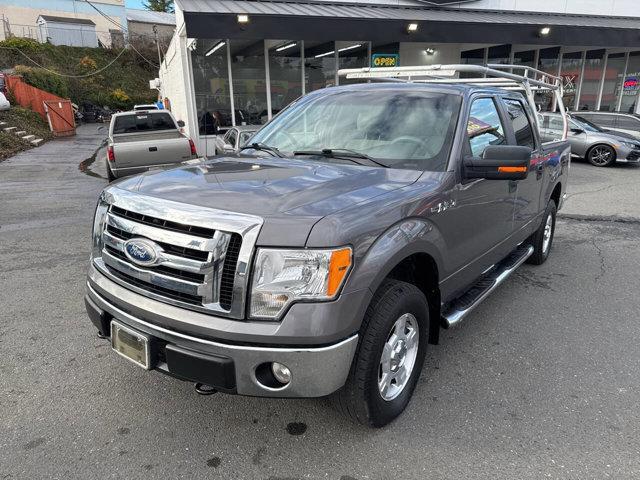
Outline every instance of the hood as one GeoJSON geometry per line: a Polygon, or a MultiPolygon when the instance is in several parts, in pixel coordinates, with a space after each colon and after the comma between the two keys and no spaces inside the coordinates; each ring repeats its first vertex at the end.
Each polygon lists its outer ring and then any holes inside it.
{"type": "Polygon", "coordinates": [[[292,242],[300,245],[300,238],[306,237],[311,227],[321,218],[415,182],[423,172],[417,171],[353,165],[314,159],[247,158],[219,157],[214,159],[197,161],[174,169],[154,171],[119,182],[117,187],[145,195],[206,207],[261,216],[265,221],[260,237],[268,243],[287,245],[292,242]]]}

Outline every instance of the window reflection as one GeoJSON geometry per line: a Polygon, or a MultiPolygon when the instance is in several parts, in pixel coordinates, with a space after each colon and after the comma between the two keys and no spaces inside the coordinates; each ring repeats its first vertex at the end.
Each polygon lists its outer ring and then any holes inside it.
{"type": "Polygon", "coordinates": [[[632,52],[629,57],[626,75],[624,79],[620,111],[627,113],[634,113],[636,105],[636,101],[640,90],[640,52],[632,52]]]}
{"type": "Polygon", "coordinates": [[[322,88],[335,85],[336,62],[335,61],[335,42],[309,42],[305,41],[305,82],[306,92],[310,92],[322,88]]]}
{"type": "Polygon", "coordinates": [[[626,61],[626,57],[624,53],[619,53],[615,54],[610,54],[607,61],[607,65],[601,101],[600,110],[609,111],[615,111],[617,108],[617,104],[621,88],[622,88],[624,71],[626,61]]]}
{"type": "Polygon", "coordinates": [[[593,50],[586,52],[586,57],[583,82],[579,102],[579,110],[594,110],[596,106],[598,94],[602,78],[604,59],[604,50],[593,50]]]}
{"type": "Polygon", "coordinates": [[[272,41],[268,41],[271,102],[272,106],[272,114],[275,115],[294,100],[302,95],[302,62],[301,57],[302,41],[272,41]]]}
{"type": "Polygon", "coordinates": [[[566,109],[574,109],[575,99],[580,80],[582,65],[582,51],[576,51],[578,52],[564,53],[563,56],[561,71],[561,76],[563,84],[563,102],[566,109]]]}
{"type": "Polygon", "coordinates": [[[233,92],[235,120],[235,125],[249,125],[266,123],[268,118],[266,88],[266,75],[264,53],[264,41],[246,40],[234,40],[230,42],[231,58],[231,65],[233,84],[233,92]]]}
{"type": "Polygon", "coordinates": [[[231,112],[227,63],[227,53],[226,40],[198,40],[196,50],[192,52],[192,58],[194,87],[198,120],[199,135],[213,135],[218,133],[221,128],[231,126],[231,112]]]}

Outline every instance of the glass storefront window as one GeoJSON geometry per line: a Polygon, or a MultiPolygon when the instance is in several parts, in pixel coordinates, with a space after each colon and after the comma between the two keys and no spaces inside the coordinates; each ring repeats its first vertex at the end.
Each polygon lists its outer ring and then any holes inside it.
{"type": "Polygon", "coordinates": [[[266,123],[268,118],[267,103],[267,90],[264,51],[264,41],[246,40],[232,40],[230,44],[234,107],[235,111],[235,125],[256,125],[266,123]]]}
{"type": "Polygon", "coordinates": [[[197,40],[197,47],[192,53],[192,61],[194,88],[198,121],[199,135],[213,135],[218,134],[220,129],[232,125],[227,62],[227,48],[225,40],[197,40]]]}
{"type": "Polygon", "coordinates": [[[514,52],[514,64],[519,65],[527,66],[535,68],[535,50],[527,50],[529,51],[514,52]]]}
{"type": "MultiPolygon", "coordinates": [[[[484,65],[485,51],[484,47],[479,49],[461,51],[461,63],[469,65],[484,65]]],[[[469,73],[461,72],[459,75],[460,78],[470,78],[477,77],[477,73],[469,73]]]]}
{"type": "Polygon", "coordinates": [[[627,72],[624,79],[620,111],[627,113],[634,113],[636,108],[636,104],[640,90],[640,52],[631,52],[629,56],[629,60],[627,68],[627,72]]]}
{"type": "Polygon", "coordinates": [[[329,86],[333,86],[335,83],[336,63],[335,58],[335,42],[309,42],[305,41],[305,84],[306,92],[308,92],[329,86]]]}
{"type": "Polygon", "coordinates": [[[618,107],[618,103],[622,92],[624,81],[626,61],[626,53],[617,53],[608,55],[607,66],[604,82],[600,110],[612,111],[616,111],[618,107]]]}
{"type": "MultiPolygon", "coordinates": [[[[539,59],[537,69],[553,75],[558,75],[560,47],[553,47],[551,48],[541,49],[539,52],[539,59]]],[[[536,103],[542,111],[550,111],[554,109],[555,105],[554,98],[552,94],[548,92],[544,92],[535,94],[535,99],[536,103]]]]}
{"type": "Polygon", "coordinates": [[[510,44],[505,44],[503,45],[493,46],[488,48],[488,63],[495,64],[509,64],[510,60],[511,46],[510,44]]]}
{"type": "Polygon", "coordinates": [[[293,40],[285,41],[271,41],[267,40],[268,50],[272,114],[275,115],[293,101],[302,95],[302,61],[301,56],[302,42],[293,40]]]}
{"type": "Polygon", "coordinates": [[[604,50],[592,50],[586,52],[586,57],[584,70],[584,74],[579,102],[579,110],[595,110],[602,77],[604,62],[604,50]]]}
{"type": "Polygon", "coordinates": [[[564,105],[567,110],[573,110],[575,107],[575,102],[576,96],[579,86],[582,67],[582,61],[583,51],[576,51],[578,52],[564,53],[563,55],[561,69],[561,76],[563,84],[563,101],[564,105]]]}
{"type": "Polygon", "coordinates": [[[624,53],[617,53],[608,55],[607,64],[601,102],[600,106],[600,110],[607,111],[615,111],[617,108],[617,104],[620,92],[622,86],[625,66],[626,61],[626,57],[624,53]]]}
{"type": "MultiPolygon", "coordinates": [[[[338,50],[338,59],[339,69],[343,69],[369,67],[370,65],[369,46],[369,42],[355,41],[350,42],[336,42],[336,46],[338,50]]],[[[348,80],[343,77],[338,79],[340,84],[357,83],[361,83],[361,80],[348,80]]]]}

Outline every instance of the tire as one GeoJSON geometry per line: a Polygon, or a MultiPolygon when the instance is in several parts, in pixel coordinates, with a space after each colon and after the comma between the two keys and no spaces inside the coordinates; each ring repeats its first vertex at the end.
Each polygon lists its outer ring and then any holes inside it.
{"type": "Polygon", "coordinates": [[[616,154],[615,150],[611,146],[601,144],[591,147],[587,154],[587,160],[593,165],[597,167],[607,167],[612,165],[616,160],[616,154]]]}
{"type": "Polygon", "coordinates": [[[531,243],[534,248],[533,254],[527,259],[527,263],[535,265],[542,265],[547,259],[551,250],[555,231],[557,207],[554,200],[552,198],[548,203],[544,213],[543,220],[539,228],[531,237],[531,243]]]}
{"type": "Polygon", "coordinates": [[[414,285],[396,280],[386,280],[376,292],[366,312],[360,332],[360,341],[345,386],[331,397],[332,404],[342,413],[356,422],[367,426],[379,428],[392,421],[403,412],[409,402],[419,378],[427,349],[429,326],[429,312],[427,300],[422,292],[414,285]],[[382,382],[388,387],[383,394],[379,386],[383,369],[381,365],[383,352],[388,360],[384,362],[387,379],[394,377],[394,381],[382,382]],[[405,343],[401,345],[402,335],[395,335],[402,330],[401,334],[407,334],[405,343]],[[395,342],[399,350],[395,351],[388,345],[395,342]],[[406,373],[406,380],[402,380],[401,369],[406,373]],[[403,321],[407,328],[400,328],[403,321]],[[417,339],[417,346],[413,343],[417,339]]]}
{"type": "Polygon", "coordinates": [[[107,178],[109,183],[114,182],[112,181],[116,180],[116,176],[113,173],[109,165],[108,160],[106,163],[107,178]]]}

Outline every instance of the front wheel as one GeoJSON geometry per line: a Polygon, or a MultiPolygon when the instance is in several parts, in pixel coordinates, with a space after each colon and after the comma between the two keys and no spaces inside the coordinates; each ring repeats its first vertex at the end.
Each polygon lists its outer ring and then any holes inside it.
{"type": "Polygon", "coordinates": [[[333,403],[340,411],[359,423],[373,427],[382,427],[390,422],[403,412],[410,400],[420,375],[425,356],[428,341],[429,319],[428,303],[423,293],[414,285],[396,280],[386,280],[377,291],[366,312],[361,331],[360,342],[345,386],[333,395],[333,403]]]}
{"type": "Polygon", "coordinates": [[[540,265],[546,261],[549,255],[554,237],[556,220],[556,214],[557,210],[555,202],[552,198],[548,203],[548,204],[545,210],[543,223],[541,225],[531,238],[531,242],[534,248],[533,254],[528,258],[527,262],[536,265],[540,265]]]}
{"type": "Polygon", "coordinates": [[[615,150],[611,147],[607,145],[596,145],[590,149],[587,155],[587,160],[593,165],[599,167],[606,167],[611,165],[615,162],[616,158],[616,154],[615,150]]]}

